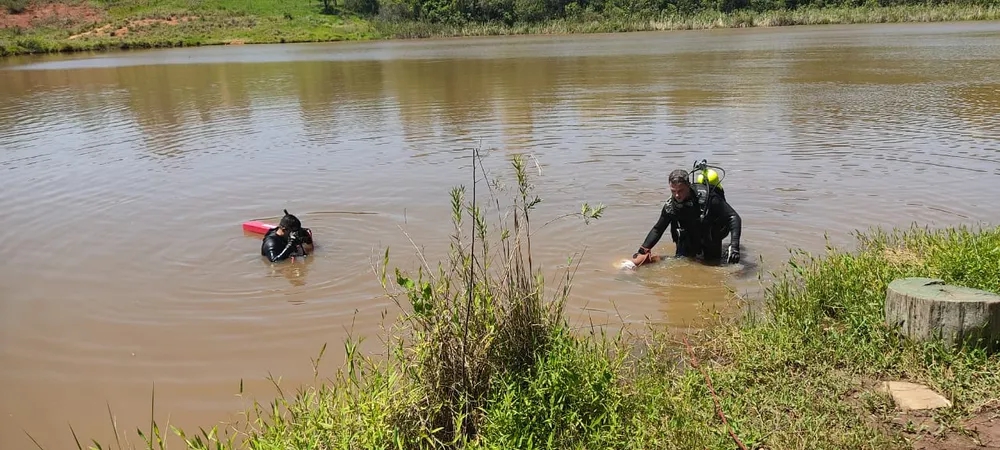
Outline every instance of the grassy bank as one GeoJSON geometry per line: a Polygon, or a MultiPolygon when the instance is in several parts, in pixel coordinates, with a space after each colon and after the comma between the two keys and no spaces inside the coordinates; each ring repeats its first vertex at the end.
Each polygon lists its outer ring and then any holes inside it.
{"type": "MultiPolygon", "coordinates": [[[[1000,357],[975,350],[948,350],[936,344],[916,344],[900,338],[883,325],[882,310],[887,283],[900,276],[929,276],[966,286],[1000,292],[1000,228],[931,230],[919,228],[888,232],[874,230],[858,235],[858,249],[849,253],[831,248],[822,256],[796,253],[765,291],[762,315],[724,319],[699,334],[683,336],[652,327],[644,333],[607,335],[599,328],[572,331],[561,312],[571,292],[574,264],[571,259],[551,287],[531,260],[532,213],[543,204],[535,195],[522,161],[515,156],[513,192],[508,196],[496,184],[452,191],[454,233],[450,258],[436,267],[426,264],[414,271],[389,270],[389,251],[373,269],[404,315],[389,332],[385,355],[359,355],[355,341],[346,343],[347,362],[331,382],[304,387],[267,405],[256,404],[245,423],[233,427],[224,439],[213,429],[197,439],[187,436],[189,448],[232,448],[241,442],[254,449],[301,448],[655,448],[659,449],[736,448],[736,438],[748,448],[873,449],[910,448],[912,439],[960,438],[969,417],[1000,412],[1000,357]],[[953,407],[935,411],[926,422],[916,425],[916,415],[900,413],[877,387],[878,381],[902,379],[925,383],[952,400],[953,407]]],[[[584,205],[575,216],[585,222],[599,219],[604,210],[584,205]]]]}
{"type": "Polygon", "coordinates": [[[660,12],[647,15],[607,15],[583,12],[566,17],[537,23],[485,23],[453,24],[407,21],[375,23],[379,37],[407,38],[548,34],[563,34],[712,29],[723,28],[770,27],[804,25],[964,21],[987,20],[1000,20],[1000,6],[962,5],[903,5],[887,7],[830,7],[824,8],[808,7],[759,11],[748,10],[731,12],[705,11],[684,15],[671,12],[660,12]]]}
{"type": "Polygon", "coordinates": [[[888,6],[859,6],[855,4],[809,4],[788,8],[793,2],[738,9],[699,5],[682,8],[665,3],[635,2],[621,5],[577,3],[544,3],[546,9],[535,11],[530,0],[502,2],[488,9],[485,0],[464,12],[458,5],[465,3],[421,1],[411,4],[394,1],[370,7],[372,0],[343,0],[324,7],[322,2],[305,0],[249,1],[225,0],[170,0],[163,2],[145,0],[0,0],[0,56],[41,53],[232,44],[257,44],[428,37],[582,33],[831,24],[987,20],[1000,19],[1000,4],[989,1],[955,4],[899,4],[888,6]]]}
{"type": "MultiPolygon", "coordinates": [[[[99,1],[70,0],[66,1],[36,0],[20,16],[38,16],[30,21],[26,18],[19,21],[12,15],[7,16],[8,27],[0,29],[0,55],[119,49],[150,48],[249,43],[310,42],[368,39],[376,34],[368,21],[349,14],[324,14],[308,1],[210,0],[199,2],[180,0],[157,2],[149,0],[99,1]]],[[[14,2],[22,0],[0,0],[4,2],[14,2]]]]}

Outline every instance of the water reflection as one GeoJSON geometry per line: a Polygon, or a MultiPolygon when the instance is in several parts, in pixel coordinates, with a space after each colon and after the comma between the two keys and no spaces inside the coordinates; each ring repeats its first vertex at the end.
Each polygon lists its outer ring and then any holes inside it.
{"type": "MultiPolygon", "coordinates": [[[[541,117],[561,123],[571,119],[561,107],[573,105],[580,117],[596,125],[624,125],[623,118],[635,118],[634,126],[651,127],[667,119],[683,122],[692,109],[711,105],[722,106],[733,97],[722,90],[704,89],[703,73],[714,73],[723,90],[738,84],[732,74],[737,64],[753,56],[720,51],[716,54],[677,54],[638,61],[632,57],[592,58],[530,58],[448,60],[386,60],[372,61],[140,66],[76,70],[70,77],[65,71],[6,71],[0,91],[4,96],[4,106],[15,111],[13,104],[41,94],[55,100],[49,106],[4,115],[0,123],[9,128],[32,117],[36,120],[74,110],[73,123],[78,126],[118,126],[127,110],[142,131],[145,150],[158,157],[177,157],[209,149],[195,142],[229,130],[214,130],[212,123],[238,127],[252,121],[254,100],[285,109],[295,102],[306,138],[313,141],[331,142],[352,130],[380,131],[399,116],[405,141],[414,148],[434,137],[455,140],[502,135],[510,147],[523,149],[537,140],[537,122],[541,117]]],[[[284,111],[273,111],[280,120],[284,111]]]]}
{"type": "MultiPolygon", "coordinates": [[[[271,276],[280,276],[285,278],[292,286],[301,287],[307,284],[306,280],[309,272],[309,267],[315,258],[308,257],[302,258],[300,257],[293,260],[276,263],[271,264],[271,276]]],[[[294,299],[289,301],[294,304],[303,304],[303,300],[294,299]]]]}
{"type": "MultiPolygon", "coordinates": [[[[251,97],[287,106],[286,98],[296,102],[304,130],[310,140],[336,139],[339,130],[380,130],[393,120],[394,111],[398,111],[405,141],[416,145],[436,135],[454,140],[497,133],[524,145],[535,139],[538,118],[572,120],[554,105],[570,104],[579,109],[582,118],[595,125],[613,118],[634,118],[636,127],[654,126],[668,116],[682,127],[691,113],[706,106],[751,105],[761,98],[751,90],[733,91],[732,87],[742,84],[731,74],[742,59],[729,53],[693,63],[705,57],[693,54],[637,63],[623,57],[599,63],[583,59],[466,60],[444,64],[437,61],[412,61],[312,62],[277,65],[238,65],[148,66],[85,70],[69,79],[54,71],[11,72],[13,80],[0,88],[9,103],[30,94],[54,93],[56,98],[72,103],[71,111],[79,111],[78,123],[108,124],[108,111],[130,111],[146,137],[148,150],[162,156],[205,150],[203,146],[184,146],[208,132],[206,123],[223,122],[231,126],[249,122],[252,114],[251,97]],[[715,74],[720,90],[706,90],[698,73],[715,74]],[[27,88],[24,84],[29,73],[43,80],[27,88]]],[[[838,129],[838,123],[814,123],[815,118],[857,117],[857,112],[878,114],[879,105],[859,98],[860,103],[824,105],[811,96],[796,94],[808,108],[790,117],[797,130],[828,126],[838,129]],[[837,111],[848,106],[854,108],[871,106],[860,111],[837,111]]],[[[831,63],[821,62],[809,66],[799,61],[795,73],[806,72],[808,67],[831,77],[831,63]]],[[[68,110],[62,104],[35,112],[45,115],[68,110]]],[[[20,115],[8,114],[0,122],[11,128],[20,115]]],[[[754,74],[745,74],[742,85],[759,83],[754,74]]]]}
{"type": "MultiPolygon", "coordinates": [[[[966,138],[1000,141],[1000,122],[994,119],[1000,116],[1000,83],[986,83],[984,84],[973,84],[950,89],[950,96],[954,101],[949,103],[951,113],[971,128],[970,131],[960,126],[955,127],[958,132],[964,132],[966,138]]],[[[996,163],[1000,161],[1000,157],[988,158],[984,162],[996,163]]],[[[991,148],[995,153],[1000,153],[1000,144],[991,148]]],[[[974,158],[965,151],[961,151],[963,157],[974,158]]]]}

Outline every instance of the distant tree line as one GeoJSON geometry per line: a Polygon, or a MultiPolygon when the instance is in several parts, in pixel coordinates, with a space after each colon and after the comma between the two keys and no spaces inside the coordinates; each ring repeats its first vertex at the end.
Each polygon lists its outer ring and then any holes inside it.
{"type": "MultiPolygon", "coordinates": [[[[481,22],[499,22],[507,24],[540,22],[553,19],[595,17],[616,17],[620,18],[650,16],[665,14],[692,15],[703,12],[715,12],[730,13],[742,10],[757,12],[781,9],[795,9],[799,7],[847,7],[913,5],[976,4],[1000,6],[1000,0],[340,0],[344,10],[370,17],[376,16],[382,19],[457,24],[481,22]]],[[[320,0],[329,10],[329,0],[320,0]]]]}

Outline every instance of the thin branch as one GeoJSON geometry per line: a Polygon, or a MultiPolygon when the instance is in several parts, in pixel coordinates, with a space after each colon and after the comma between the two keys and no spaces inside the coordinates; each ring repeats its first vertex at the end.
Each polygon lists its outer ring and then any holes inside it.
{"type": "Polygon", "coordinates": [[[534,230],[529,233],[533,234],[539,231],[544,228],[548,225],[562,219],[573,216],[582,215],[581,213],[576,212],[572,213],[567,213],[552,219],[545,223],[541,226],[534,230]]]}
{"type": "Polygon", "coordinates": [[[542,175],[542,171],[539,163],[537,159],[534,155],[533,153],[531,154],[529,154],[529,155],[535,163],[538,173],[539,177],[540,176],[542,175]]]}
{"type": "MultiPolygon", "coordinates": [[[[464,394],[465,396],[464,406],[466,415],[470,414],[469,387],[469,368],[467,356],[468,342],[468,325],[474,297],[475,275],[476,262],[475,253],[475,240],[477,221],[476,212],[477,198],[476,189],[477,185],[476,174],[476,164],[478,153],[478,149],[474,148],[472,161],[472,207],[470,212],[472,229],[471,236],[469,275],[468,300],[466,306],[462,346],[464,394]]],[[[462,427],[466,429],[469,418],[464,416],[462,427]]]]}
{"type": "Polygon", "coordinates": [[[690,356],[692,364],[700,370],[704,377],[713,399],[717,413],[721,419],[723,424],[726,428],[730,436],[735,442],[741,450],[747,450],[746,446],[743,443],[731,429],[721,407],[718,397],[711,382],[711,380],[707,373],[698,363],[692,348],[688,342],[687,337],[683,335],[683,341],[686,347],[690,356]]]}
{"type": "Polygon", "coordinates": [[[397,224],[397,226],[403,233],[417,252],[418,257],[419,257],[428,273],[428,276],[434,281],[436,281],[433,272],[430,268],[423,254],[423,252],[415,243],[407,231],[397,224]]]}

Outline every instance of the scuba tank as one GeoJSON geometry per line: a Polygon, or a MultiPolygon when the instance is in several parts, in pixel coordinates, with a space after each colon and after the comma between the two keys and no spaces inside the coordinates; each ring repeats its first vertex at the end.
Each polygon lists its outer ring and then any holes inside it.
{"type": "Polygon", "coordinates": [[[700,216],[702,221],[707,217],[711,203],[710,199],[712,195],[720,195],[723,201],[725,201],[725,193],[722,183],[726,173],[724,169],[717,166],[709,165],[705,159],[693,163],[693,169],[690,173],[690,184],[696,192],[703,207],[700,216]]]}
{"type": "MultiPolygon", "coordinates": [[[[693,200],[698,206],[700,211],[699,216],[699,221],[703,223],[708,214],[711,203],[710,200],[713,195],[719,195],[725,201],[725,192],[721,182],[725,177],[725,169],[717,166],[709,165],[705,159],[700,160],[696,160],[688,176],[688,180],[695,197],[693,200]]],[[[670,225],[671,238],[675,243],[679,241],[682,230],[677,222],[673,221],[670,225]]]]}
{"type": "MultiPolygon", "coordinates": [[[[708,238],[715,240],[713,236],[717,231],[722,235],[718,236],[719,243],[725,235],[717,223],[706,224],[705,221],[710,212],[712,204],[712,195],[720,195],[721,201],[726,202],[724,189],[721,182],[725,177],[725,170],[720,167],[709,165],[706,159],[694,163],[693,170],[690,175],[692,179],[690,183],[695,190],[701,207],[700,221],[703,227],[707,225],[708,238]]],[[[731,239],[729,250],[724,251],[722,255],[726,262],[739,262],[739,242],[731,239]]]]}

